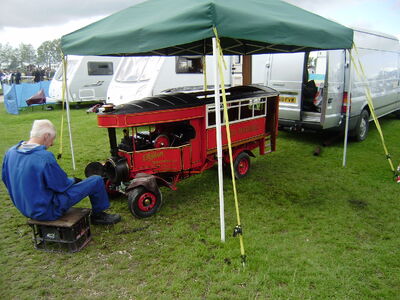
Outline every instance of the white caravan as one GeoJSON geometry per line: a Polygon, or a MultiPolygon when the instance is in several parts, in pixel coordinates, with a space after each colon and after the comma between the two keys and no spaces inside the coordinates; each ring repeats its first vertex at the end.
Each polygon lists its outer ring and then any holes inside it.
{"type": "MultiPolygon", "coordinates": [[[[316,130],[335,129],[344,129],[347,100],[351,98],[350,120],[349,127],[350,133],[356,140],[361,141],[367,137],[371,115],[366,99],[363,81],[357,73],[353,65],[348,50],[331,50],[329,51],[317,51],[306,53],[284,54],[277,54],[253,56],[253,82],[263,84],[280,91],[279,125],[293,129],[311,129],[316,130]]],[[[398,39],[393,36],[354,28],[354,42],[359,52],[351,51],[354,58],[361,61],[371,92],[376,113],[378,117],[394,112],[400,113],[400,49],[398,39]]]]}
{"type": "MultiPolygon", "coordinates": [[[[121,62],[112,79],[107,92],[107,103],[111,103],[117,105],[161,93],[170,92],[176,89],[182,90],[182,88],[192,89],[203,89],[205,81],[203,71],[204,65],[202,56],[192,56],[162,57],[151,56],[147,57],[126,57],[122,58],[121,62]]],[[[225,57],[228,67],[224,75],[226,85],[237,85],[241,84],[242,80],[240,56],[225,57]]],[[[213,65],[212,56],[206,57],[206,78],[208,86],[213,85],[213,65]]]]}
{"type": "MultiPolygon", "coordinates": [[[[69,100],[71,102],[77,102],[94,101],[105,102],[108,86],[121,59],[122,58],[116,57],[88,56],[77,56],[71,55],[67,57],[67,84],[69,100]]],[[[62,101],[63,72],[62,65],[60,65],[51,82],[49,88],[49,97],[56,101],[62,101]]]]}

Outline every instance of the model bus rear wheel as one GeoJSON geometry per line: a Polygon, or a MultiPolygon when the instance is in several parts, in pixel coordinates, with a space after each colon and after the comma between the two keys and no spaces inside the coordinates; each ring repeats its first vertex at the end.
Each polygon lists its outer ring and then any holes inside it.
{"type": "Polygon", "coordinates": [[[357,141],[361,141],[365,140],[368,134],[369,128],[369,113],[368,111],[364,109],[361,113],[354,132],[354,136],[357,141]]]}
{"type": "Polygon", "coordinates": [[[240,179],[247,175],[250,168],[250,159],[249,155],[245,152],[241,152],[236,158],[234,162],[234,169],[235,177],[236,179],[240,179]]]}
{"type": "Polygon", "coordinates": [[[156,191],[150,191],[143,187],[144,186],[140,186],[135,188],[128,193],[128,206],[131,213],[135,216],[139,218],[144,218],[149,217],[156,213],[160,209],[162,202],[162,198],[161,193],[158,188],[156,191]]]}

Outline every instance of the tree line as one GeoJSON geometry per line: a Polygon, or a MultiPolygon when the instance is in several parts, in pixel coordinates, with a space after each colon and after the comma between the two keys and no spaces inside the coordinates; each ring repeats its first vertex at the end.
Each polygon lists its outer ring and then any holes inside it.
{"type": "Polygon", "coordinates": [[[36,50],[31,44],[20,43],[19,47],[13,47],[8,43],[4,44],[0,43],[0,69],[17,70],[24,72],[29,72],[33,68],[41,68],[52,69],[55,65],[60,63],[62,57],[60,45],[60,39],[56,39],[43,42],[36,50]]]}

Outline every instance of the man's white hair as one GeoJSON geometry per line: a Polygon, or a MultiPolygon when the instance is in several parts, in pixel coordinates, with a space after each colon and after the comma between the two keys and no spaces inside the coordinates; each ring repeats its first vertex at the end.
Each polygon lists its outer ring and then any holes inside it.
{"type": "Polygon", "coordinates": [[[30,134],[30,138],[37,137],[41,137],[45,135],[46,134],[50,134],[50,136],[54,138],[56,135],[56,129],[52,122],[46,119],[42,119],[44,120],[35,120],[33,123],[32,128],[30,134]]]}

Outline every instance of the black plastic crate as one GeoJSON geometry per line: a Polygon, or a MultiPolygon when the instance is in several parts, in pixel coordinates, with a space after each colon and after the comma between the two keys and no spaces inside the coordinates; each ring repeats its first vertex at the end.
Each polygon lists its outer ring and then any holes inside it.
{"type": "Polygon", "coordinates": [[[90,209],[84,208],[70,208],[61,218],[55,221],[40,221],[29,219],[28,223],[31,227],[33,231],[33,242],[36,249],[53,252],[75,252],[79,251],[86,246],[91,239],[89,213],[90,215],[90,209]]]}

